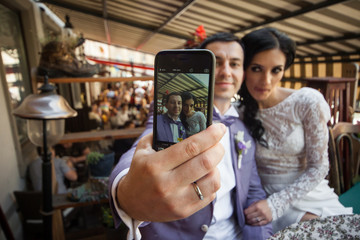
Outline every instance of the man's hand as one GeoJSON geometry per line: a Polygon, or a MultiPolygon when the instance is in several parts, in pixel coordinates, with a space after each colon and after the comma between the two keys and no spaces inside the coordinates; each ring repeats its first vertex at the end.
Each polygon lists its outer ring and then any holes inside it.
{"type": "Polygon", "coordinates": [[[207,129],[184,140],[162,151],[156,152],[152,149],[152,133],[146,136],[140,140],[136,149],[131,166],[127,175],[122,178],[119,183],[117,189],[117,200],[120,206],[128,215],[134,219],[144,221],[156,221],[160,222],[178,220],[189,216],[206,206],[215,198],[216,192],[220,187],[220,175],[216,167],[221,160],[224,154],[223,146],[219,142],[225,133],[226,129],[223,124],[214,124],[207,129]],[[195,180],[205,199],[200,200],[193,187],[195,180]]]}
{"type": "Polygon", "coordinates": [[[261,200],[251,204],[248,208],[244,210],[244,213],[246,217],[246,223],[250,225],[259,226],[264,225],[272,221],[272,214],[271,209],[270,209],[266,200],[261,200]]]}

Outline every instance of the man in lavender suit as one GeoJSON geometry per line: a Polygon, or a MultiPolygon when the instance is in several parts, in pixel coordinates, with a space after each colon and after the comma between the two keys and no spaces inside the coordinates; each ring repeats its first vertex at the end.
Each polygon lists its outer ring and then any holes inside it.
{"type": "Polygon", "coordinates": [[[122,220],[129,228],[128,239],[187,239],[267,239],[272,233],[272,228],[268,221],[260,218],[262,212],[255,212],[252,217],[258,221],[257,227],[248,225],[244,216],[244,210],[255,202],[266,198],[258,175],[254,156],[255,152],[255,143],[240,119],[241,115],[231,103],[231,98],[237,93],[243,80],[243,51],[239,39],[232,34],[220,33],[205,40],[201,47],[211,50],[216,55],[216,62],[214,100],[214,122],[223,122],[213,124],[205,130],[188,138],[181,142],[156,153],[152,148],[152,118],[150,118],[143,136],[131,150],[124,154],[110,176],[110,183],[109,187],[111,195],[110,203],[115,221],[117,227],[122,220]]]}
{"type": "Polygon", "coordinates": [[[163,114],[157,116],[157,141],[174,142],[179,142],[186,138],[186,134],[185,129],[179,117],[182,109],[182,99],[180,93],[173,92],[165,96],[164,100],[166,109],[167,107],[167,112],[163,114]]]}

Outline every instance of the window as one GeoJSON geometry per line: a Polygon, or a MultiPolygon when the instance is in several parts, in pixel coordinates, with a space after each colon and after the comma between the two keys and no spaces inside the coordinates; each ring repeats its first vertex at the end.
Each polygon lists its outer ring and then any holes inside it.
{"type": "MultiPolygon", "coordinates": [[[[4,69],[5,76],[5,80],[9,93],[11,109],[12,110],[19,106],[23,99],[31,92],[30,87],[30,83],[24,45],[23,36],[21,32],[21,29],[19,17],[15,12],[0,4],[0,52],[1,58],[0,63],[0,67],[4,69]]],[[[24,119],[16,118],[16,123],[20,144],[27,140],[26,123],[24,119]]]]}

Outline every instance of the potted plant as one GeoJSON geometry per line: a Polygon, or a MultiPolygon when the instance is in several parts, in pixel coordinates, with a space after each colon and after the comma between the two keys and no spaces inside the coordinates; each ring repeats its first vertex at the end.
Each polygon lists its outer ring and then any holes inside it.
{"type": "Polygon", "coordinates": [[[121,223],[119,227],[116,229],[114,226],[114,221],[109,207],[101,207],[102,215],[102,221],[105,228],[106,234],[106,239],[110,240],[125,239],[126,239],[128,230],[127,226],[123,223],[121,223]]]}
{"type": "Polygon", "coordinates": [[[91,151],[87,156],[87,161],[90,171],[90,175],[93,177],[108,177],[110,174],[112,170],[114,162],[115,154],[115,153],[110,151],[106,152],[91,151]]]}

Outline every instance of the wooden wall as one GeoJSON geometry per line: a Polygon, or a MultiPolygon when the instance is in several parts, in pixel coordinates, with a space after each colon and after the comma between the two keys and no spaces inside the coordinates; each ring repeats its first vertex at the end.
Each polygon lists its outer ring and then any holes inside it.
{"type": "MultiPolygon", "coordinates": [[[[346,56],[342,57],[336,56],[332,56],[312,58],[296,58],[294,63],[285,73],[284,78],[281,83],[281,86],[291,88],[298,89],[305,86],[305,83],[301,79],[305,78],[318,77],[354,77],[357,75],[358,80],[360,78],[359,69],[355,72],[353,65],[355,62],[360,67],[360,54],[358,55],[346,56]]],[[[356,100],[359,101],[360,99],[360,88],[357,86],[356,100]]]]}

